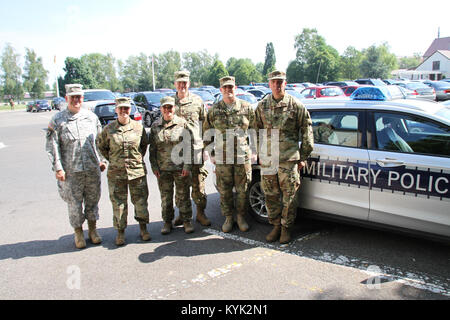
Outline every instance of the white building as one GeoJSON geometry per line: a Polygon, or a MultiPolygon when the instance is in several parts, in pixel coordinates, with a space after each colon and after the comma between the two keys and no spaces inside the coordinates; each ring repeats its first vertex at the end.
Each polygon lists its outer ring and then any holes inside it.
{"type": "Polygon", "coordinates": [[[419,72],[428,72],[428,79],[433,80],[440,80],[443,78],[450,78],[450,50],[437,50],[430,56],[421,63],[415,70],[419,72]]]}

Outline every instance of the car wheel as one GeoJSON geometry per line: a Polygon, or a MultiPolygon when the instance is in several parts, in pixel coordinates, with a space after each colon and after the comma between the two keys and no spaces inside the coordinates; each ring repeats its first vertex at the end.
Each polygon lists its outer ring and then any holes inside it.
{"type": "Polygon", "coordinates": [[[259,222],[269,224],[267,209],[265,203],[265,196],[261,187],[261,181],[259,171],[252,171],[252,180],[249,188],[248,197],[248,210],[253,217],[259,222]]]}
{"type": "Polygon", "coordinates": [[[151,127],[153,120],[152,122],[152,118],[150,114],[151,113],[145,113],[144,118],[144,125],[147,127],[151,127]]]}

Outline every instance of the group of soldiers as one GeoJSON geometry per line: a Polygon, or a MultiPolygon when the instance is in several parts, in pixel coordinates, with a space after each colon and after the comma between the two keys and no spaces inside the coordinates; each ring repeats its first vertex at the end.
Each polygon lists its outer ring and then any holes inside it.
{"type": "Polygon", "coordinates": [[[148,148],[152,173],[157,177],[161,198],[162,218],[164,223],[161,234],[169,234],[174,226],[183,225],[186,234],[194,232],[191,197],[196,206],[196,221],[204,226],[212,225],[205,213],[207,198],[205,190],[205,181],[208,174],[204,164],[209,158],[216,166],[217,188],[220,194],[220,207],[225,220],[222,226],[222,232],[231,232],[235,223],[242,232],[250,230],[246,219],[248,190],[252,177],[252,162],[261,164],[261,186],[265,194],[269,220],[274,229],[265,237],[268,242],[288,243],[291,239],[290,231],[296,216],[296,194],[300,184],[299,172],[312,151],[314,141],[310,116],[302,102],[285,93],[286,75],[283,71],[275,71],[269,74],[269,85],[272,93],[259,102],[255,111],[248,102],[236,98],[235,77],[227,76],[220,79],[220,90],[224,98],[207,110],[201,98],[190,91],[189,71],[177,71],[175,77],[176,95],[161,98],[161,117],[154,122],[148,135],[141,123],[130,118],[131,105],[128,97],[117,98],[115,108],[118,118],[103,128],[95,114],[82,108],[83,96],[82,86],[77,84],[66,85],[66,99],[68,107],[54,116],[48,126],[46,147],[57,181],[59,193],[68,206],[70,224],[74,228],[76,248],[86,247],[82,226],[88,220],[88,236],[93,244],[99,244],[102,240],[96,229],[96,222],[99,218],[98,207],[101,191],[101,172],[107,168],[109,194],[113,209],[113,224],[118,233],[115,242],[117,246],[124,245],[128,210],[128,189],[135,209],[135,219],[139,222],[141,239],[147,241],[152,240],[146,226],[149,222],[147,172],[144,160],[148,148]],[[251,131],[264,133],[264,143],[252,143],[251,131]],[[173,202],[174,192],[179,214],[176,218],[173,202]],[[236,200],[232,197],[234,188],[236,193],[236,200]]]}

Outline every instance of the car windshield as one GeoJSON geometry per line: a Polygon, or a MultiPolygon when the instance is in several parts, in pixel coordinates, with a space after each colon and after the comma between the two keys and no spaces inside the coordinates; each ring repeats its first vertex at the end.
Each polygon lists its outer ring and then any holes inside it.
{"type": "Polygon", "coordinates": [[[210,93],[206,91],[195,91],[194,93],[198,95],[202,98],[203,101],[213,101],[214,99],[213,95],[210,93]]]}
{"type": "Polygon", "coordinates": [[[336,96],[343,95],[343,93],[342,89],[338,88],[325,88],[320,91],[322,96],[336,96]]]}
{"type": "Polygon", "coordinates": [[[450,88],[450,84],[449,82],[441,81],[438,81],[434,82],[436,86],[436,88],[443,88],[447,89],[450,88]]]}
{"type": "Polygon", "coordinates": [[[408,89],[414,90],[419,89],[426,88],[430,88],[430,87],[422,83],[418,82],[416,83],[409,83],[406,85],[408,89]]]}
{"type": "Polygon", "coordinates": [[[237,95],[237,98],[244,100],[251,103],[252,104],[257,103],[257,99],[252,95],[250,94],[247,94],[243,95],[237,95]]]}
{"type": "Polygon", "coordinates": [[[111,91],[104,90],[106,91],[98,91],[84,92],[84,102],[92,101],[105,100],[115,100],[115,96],[113,95],[111,91]]]}
{"type": "Polygon", "coordinates": [[[165,94],[156,92],[152,92],[154,93],[146,93],[144,94],[147,99],[149,103],[156,104],[160,103],[160,100],[165,96],[166,96],[165,94]]]}
{"type": "Polygon", "coordinates": [[[286,90],[286,93],[299,99],[304,99],[305,97],[305,95],[298,92],[299,91],[293,90],[286,90]]]}

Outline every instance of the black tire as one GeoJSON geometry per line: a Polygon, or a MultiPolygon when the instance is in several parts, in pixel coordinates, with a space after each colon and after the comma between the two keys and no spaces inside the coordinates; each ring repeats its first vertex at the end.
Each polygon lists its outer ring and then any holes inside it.
{"type": "Polygon", "coordinates": [[[252,181],[249,187],[248,198],[248,211],[254,218],[256,220],[261,223],[269,224],[267,209],[265,203],[265,197],[261,187],[261,182],[260,177],[259,170],[253,170],[252,175],[252,181]]]}

